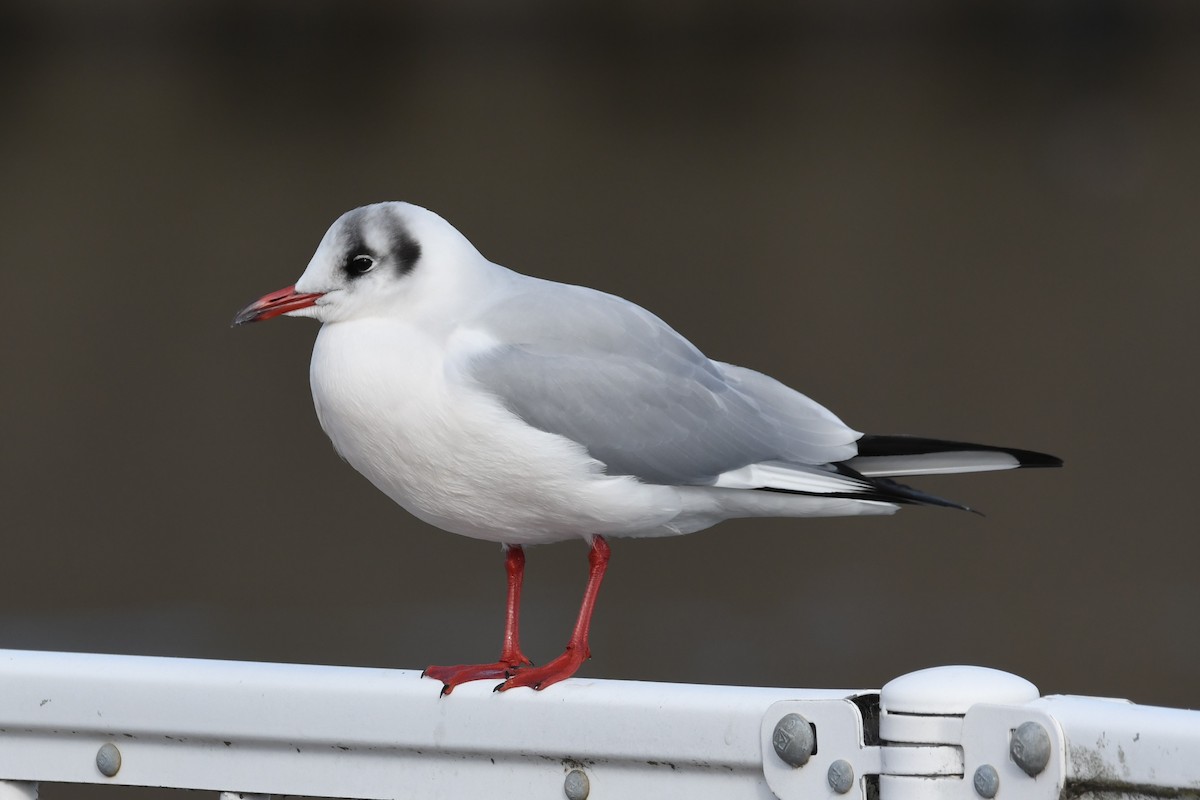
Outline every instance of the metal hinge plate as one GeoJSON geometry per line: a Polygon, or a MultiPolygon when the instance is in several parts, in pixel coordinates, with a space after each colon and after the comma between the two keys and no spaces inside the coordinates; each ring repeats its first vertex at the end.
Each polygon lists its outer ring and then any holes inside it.
{"type": "Polygon", "coordinates": [[[878,780],[879,800],[982,800],[1013,798],[1024,800],[1052,800],[1060,796],[1065,780],[1065,744],[1061,729],[1050,715],[1032,707],[979,704],[971,707],[962,719],[962,735],[960,744],[865,744],[863,714],[854,698],[839,699],[779,701],[768,708],[761,727],[764,776],[771,791],[781,800],[867,800],[869,783],[878,780]],[[783,761],[776,749],[777,724],[789,714],[799,714],[815,730],[815,750],[801,767],[783,761]],[[1050,749],[1045,766],[1034,776],[1027,775],[1012,757],[1014,732],[1025,723],[1039,724],[1048,734],[1050,749]]]}

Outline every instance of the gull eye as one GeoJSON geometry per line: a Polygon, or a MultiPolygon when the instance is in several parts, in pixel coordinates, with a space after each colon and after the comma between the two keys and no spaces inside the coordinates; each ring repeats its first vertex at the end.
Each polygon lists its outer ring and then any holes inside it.
{"type": "Polygon", "coordinates": [[[373,269],[376,264],[375,260],[369,256],[365,255],[356,255],[347,262],[344,269],[352,277],[363,275],[373,269]]]}

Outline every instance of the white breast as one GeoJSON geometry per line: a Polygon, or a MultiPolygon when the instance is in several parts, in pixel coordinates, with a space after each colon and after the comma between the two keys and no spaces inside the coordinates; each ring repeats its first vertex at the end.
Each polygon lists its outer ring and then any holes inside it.
{"type": "Polygon", "coordinates": [[[443,529],[477,538],[514,544],[545,542],[598,534],[629,535],[658,528],[680,513],[678,493],[668,487],[644,485],[629,477],[607,477],[581,447],[561,437],[531,428],[471,382],[459,369],[474,350],[491,345],[483,336],[462,331],[440,342],[404,323],[388,319],[365,319],[323,325],[314,348],[310,376],[317,416],[338,453],[389,497],[419,518],[443,529]]]}

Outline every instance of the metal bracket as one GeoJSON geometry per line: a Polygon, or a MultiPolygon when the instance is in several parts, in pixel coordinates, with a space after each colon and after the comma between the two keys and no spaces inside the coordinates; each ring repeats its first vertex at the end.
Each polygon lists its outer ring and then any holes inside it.
{"type": "Polygon", "coordinates": [[[1059,725],[1048,713],[1031,707],[984,704],[973,705],[964,716],[926,716],[911,721],[950,740],[938,744],[894,743],[867,744],[863,714],[859,706],[864,696],[854,696],[843,699],[779,701],[768,708],[761,727],[764,775],[770,790],[781,800],[868,800],[868,785],[877,779],[880,800],[990,800],[997,797],[1049,800],[1059,797],[1065,782],[1065,740],[1059,725]],[[795,714],[814,728],[813,747],[807,759],[797,767],[795,753],[788,751],[787,731],[796,721],[795,714]]]}
{"type": "Polygon", "coordinates": [[[1016,797],[1025,800],[1052,800],[1061,796],[1066,780],[1066,739],[1059,722],[1043,710],[1024,706],[977,704],[965,714],[962,736],[965,774],[963,784],[968,791],[955,795],[962,798],[1016,797]],[[988,795],[979,790],[986,788],[989,768],[995,771],[997,790],[988,795]]]}
{"type": "MultiPolygon", "coordinates": [[[[881,747],[865,744],[863,714],[852,698],[821,700],[787,700],[774,703],[766,710],[761,728],[764,776],[771,791],[781,800],[800,798],[807,800],[867,800],[864,778],[869,775],[879,775],[881,770],[881,747]],[[788,751],[787,730],[795,721],[794,714],[816,731],[813,747],[802,765],[796,766],[784,760],[779,750],[788,751]]],[[[791,755],[792,762],[800,760],[791,755]]]]}

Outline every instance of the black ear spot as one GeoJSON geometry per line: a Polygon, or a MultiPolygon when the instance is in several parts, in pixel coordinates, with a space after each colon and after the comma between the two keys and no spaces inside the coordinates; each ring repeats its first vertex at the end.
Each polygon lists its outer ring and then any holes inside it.
{"type": "Polygon", "coordinates": [[[365,274],[373,269],[376,265],[376,260],[372,257],[366,254],[358,254],[349,258],[343,266],[343,270],[349,277],[354,278],[365,274]]]}
{"type": "Polygon", "coordinates": [[[401,230],[394,235],[393,244],[393,249],[396,255],[398,273],[403,276],[412,271],[420,257],[422,252],[420,244],[405,231],[401,230]]]}

